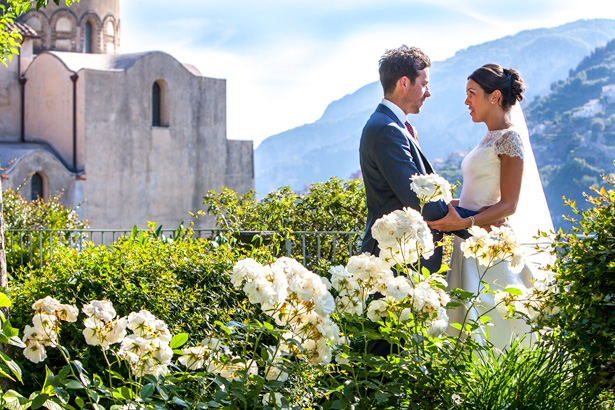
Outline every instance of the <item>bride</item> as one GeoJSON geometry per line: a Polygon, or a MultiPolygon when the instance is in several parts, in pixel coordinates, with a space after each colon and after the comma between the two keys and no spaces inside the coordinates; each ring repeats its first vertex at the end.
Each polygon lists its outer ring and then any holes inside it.
{"type": "MultiPolygon", "coordinates": [[[[482,212],[472,217],[461,218],[450,205],[447,217],[428,223],[431,228],[446,231],[452,231],[478,225],[487,229],[508,217],[508,226],[513,229],[519,243],[527,245],[528,250],[536,248],[536,241],[533,237],[540,231],[546,232],[554,230],[538,173],[523,115],[519,106],[526,86],[515,69],[504,69],[496,64],[486,64],[473,72],[468,78],[466,89],[467,97],[465,103],[469,108],[472,121],[485,124],[488,130],[480,143],[462,161],[463,185],[460,198],[451,204],[482,212]]],[[[460,248],[463,239],[456,237],[448,280],[450,289],[460,288],[481,296],[476,309],[468,313],[469,319],[477,319],[482,313],[492,318],[488,333],[489,341],[499,348],[509,347],[511,338],[530,331],[523,319],[504,319],[495,308],[496,303],[492,294],[481,294],[485,283],[496,292],[513,286],[525,292],[533,287],[534,280],[545,280],[544,274],[537,268],[546,262],[548,254],[538,252],[526,259],[524,269],[519,273],[513,273],[506,262],[499,264],[486,271],[478,266],[474,258],[465,258],[460,248]]],[[[458,309],[451,314],[451,322],[462,323],[465,312],[458,309]]]]}

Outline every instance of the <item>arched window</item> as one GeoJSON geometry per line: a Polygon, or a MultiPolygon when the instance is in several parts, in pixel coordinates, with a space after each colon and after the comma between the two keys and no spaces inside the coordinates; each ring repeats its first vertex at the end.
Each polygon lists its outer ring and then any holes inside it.
{"type": "Polygon", "coordinates": [[[152,92],[152,126],[161,126],[161,88],[158,82],[154,82],[152,92]]]}
{"type": "Polygon", "coordinates": [[[31,199],[32,201],[36,200],[40,198],[44,198],[44,180],[41,174],[37,172],[32,175],[31,180],[31,199]]]}
{"type": "Polygon", "coordinates": [[[152,126],[163,127],[169,127],[169,92],[167,83],[164,80],[160,79],[153,83],[152,90],[152,126]]]}
{"type": "Polygon", "coordinates": [[[89,21],[87,21],[84,27],[84,41],[85,39],[84,49],[85,53],[93,53],[93,37],[94,31],[92,23],[89,21]]]}

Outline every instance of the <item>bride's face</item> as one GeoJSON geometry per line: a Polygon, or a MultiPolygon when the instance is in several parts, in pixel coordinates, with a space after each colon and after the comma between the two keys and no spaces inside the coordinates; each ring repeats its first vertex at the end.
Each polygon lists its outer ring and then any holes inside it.
{"type": "Polygon", "coordinates": [[[464,104],[468,105],[473,122],[485,122],[494,108],[495,104],[490,101],[490,95],[486,94],[484,90],[474,80],[469,79],[466,88],[467,97],[464,104]]]}

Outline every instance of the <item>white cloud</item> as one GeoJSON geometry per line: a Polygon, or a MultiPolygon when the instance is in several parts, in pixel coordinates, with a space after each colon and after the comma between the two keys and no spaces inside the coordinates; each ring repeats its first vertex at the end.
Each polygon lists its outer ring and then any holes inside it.
{"type": "Polygon", "coordinates": [[[377,61],[385,49],[396,47],[403,43],[420,47],[435,61],[446,59],[460,49],[532,28],[551,27],[581,18],[615,18],[615,3],[601,0],[586,0],[582,3],[575,0],[519,0],[514,3],[494,2],[490,0],[473,0],[466,2],[451,0],[376,1],[372,0],[309,0],[292,1],[270,0],[257,3],[248,0],[211,3],[198,0],[182,1],[182,9],[168,10],[168,2],[159,0],[132,0],[121,3],[122,33],[121,53],[155,49],[165,51],[182,61],[196,65],[205,76],[227,78],[227,117],[229,138],[254,139],[256,143],[273,134],[314,121],[320,117],[329,103],[377,79],[377,61]],[[393,12],[375,12],[385,6],[393,12]]]}

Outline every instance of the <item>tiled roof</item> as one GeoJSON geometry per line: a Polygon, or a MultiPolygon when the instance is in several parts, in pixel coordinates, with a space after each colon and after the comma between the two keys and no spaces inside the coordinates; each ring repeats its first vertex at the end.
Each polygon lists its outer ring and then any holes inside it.
{"type": "Polygon", "coordinates": [[[28,25],[24,23],[20,22],[15,22],[11,23],[9,23],[6,27],[7,31],[12,32],[13,30],[17,30],[23,37],[39,37],[39,36],[35,30],[28,25]]]}

